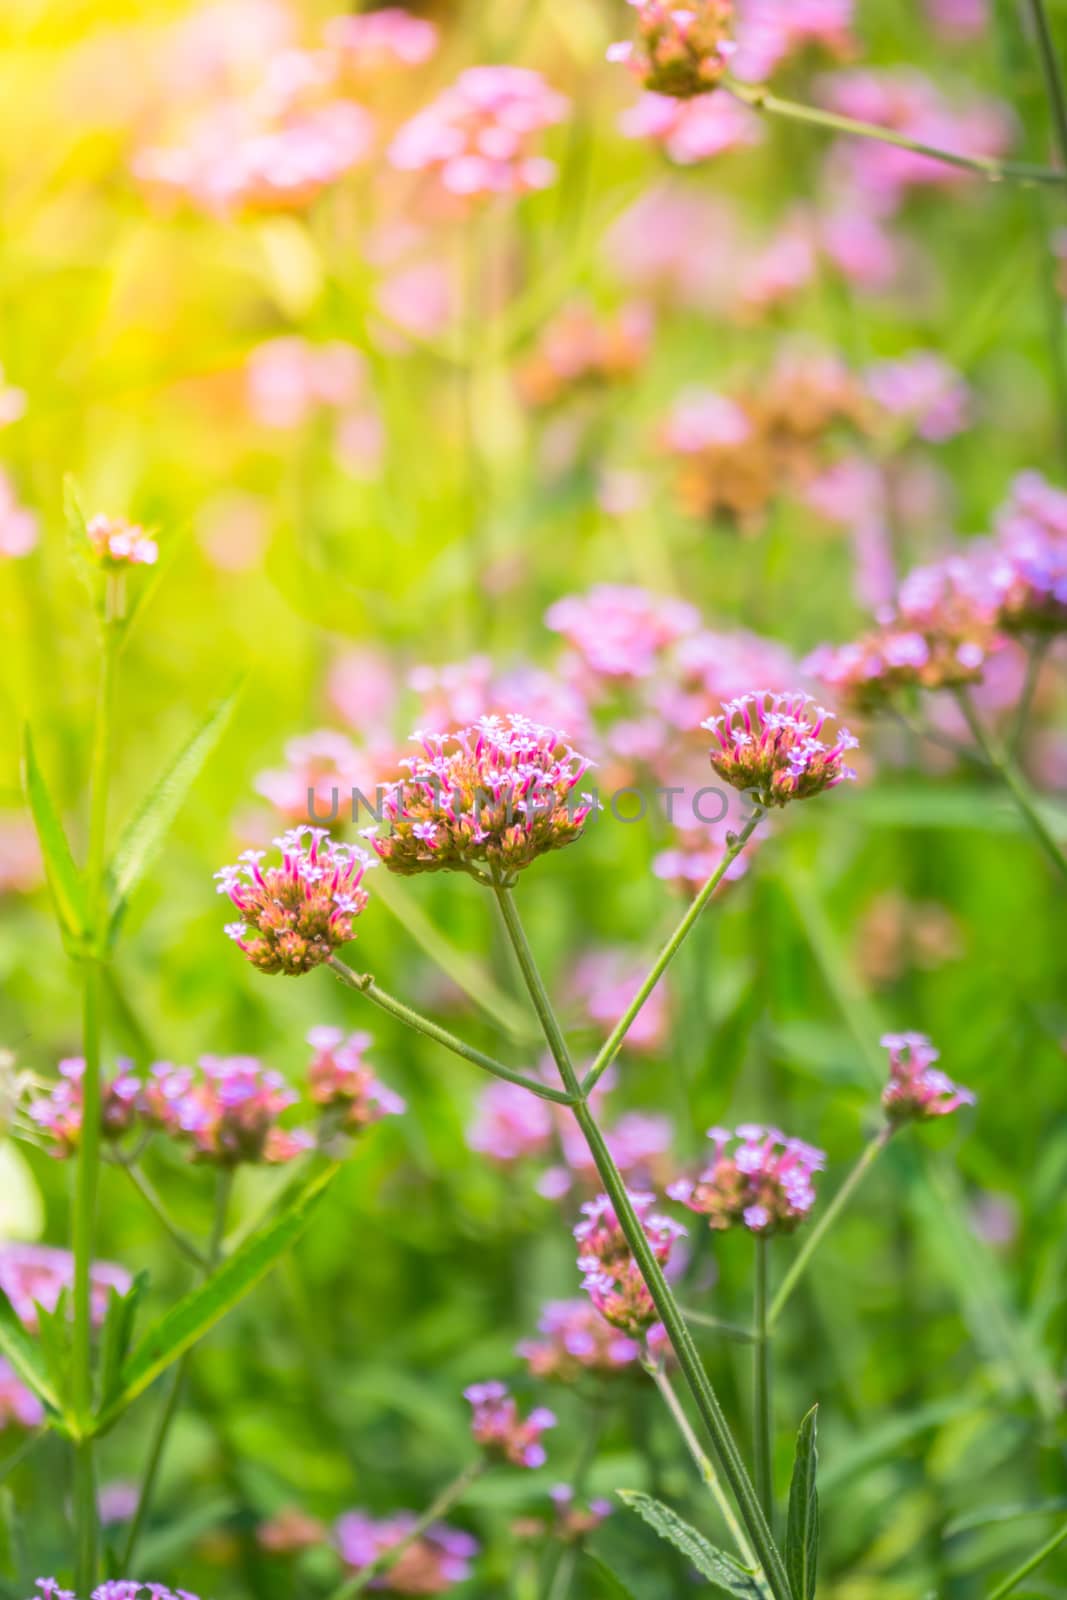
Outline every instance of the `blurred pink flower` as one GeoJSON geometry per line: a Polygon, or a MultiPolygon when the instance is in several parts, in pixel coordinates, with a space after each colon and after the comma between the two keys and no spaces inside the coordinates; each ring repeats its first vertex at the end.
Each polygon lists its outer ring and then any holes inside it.
{"type": "Polygon", "coordinates": [[[3,368],[0,366],[0,429],[21,419],[26,410],[26,396],[25,391],[5,383],[3,368]]]}
{"type": "Polygon", "coordinates": [[[351,813],[352,790],[357,789],[373,801],[375,776],[372,759],[365,750],[359,749],[343,734],[329,730],[318,730],[289,742],[285,748],[286,768],[263,771],[254,780],[254,790],[272,803],[287,820],[295,822],[324,822],[337,816],[348,818],[351,813]]]}
{"type": "Polygon", "coordinates": [[[26,1430],[37,1428],[45,1422],[45,1412],[43,1405],[36,1395],[18,1379],[6,1361],[0,1359],[0,1434],[10,1427],[17,1427],[26,1430]]]}
{"type": "Polygon", "coordinates": [[[642,1344],[609,1325],[587,1300],[550,1301],[544,1306],[538,1325],[538,1336],[522,1340],[517,1348],[518,1355],[526,1361],[533,1377],[575,1383],[586,1371],[606,1376],[618,1374],[638,1365],[644,1354],[642,1344]]]}
{"type": "Polygon", "coordinates": [[[818,45],[839,57],[849,56],[856,46],[850,29],[853,18],[853,0],[737,0],[736,51],[730,63],[731,70],[739,80],[761,82],[788,56],[812,45],[818,45]]]}
{"type": "Polygon", "coordinates": [[[990,20],[989,0],[924,0],[925,11],[936,31],[948,40],[968,40],[979,36],[987,30],[990,20]]]}
{"type": "Polygon", "coordinates": [[[385,6],[380,9],[335,17],[326,24],[325,37],[328,47],[339,54],[346,69],[358,75],[373,74],[393,66],[419,66],[429,60],[437,50],[440,33],[435,23],[396,6],[385,6]]]}
{"type": "Polygon", "coordinates": [[[534,1408],[524,1419],[519,1411],[517,1402],[502,1382],[490,1381],[469,1386],[463,1393],[472,1407],[471,1429],[474,1440],[490,1458],[523,1468],[535,1469],[544,1465],[547,1458],[546,1449],[540,1441],[541,1434],[557,1425],[554,1413],[543,1407],[534,1408]]]}
{"type": "Polygon", "coordinates": [[[620,118],[620,129],[627,138],[648,139],[662,145],[671,159],[681,165],[695,164],[733,149],[757,144],[763,137],[763,130],[758,117],[751,109],[724,93],[683,101],[646,91],[620,118]]]}
{"type": "Polygon", "coordinates": [[[364,737],[380,736],[388,729],[396,703],[398,684],[395,666],[387,654],[375,646],[352,646],[343,651],[332,664],[327,675],[326,692],[331,705],[348,724],[364,737]]]}
{"type": "Polygon", "coordinates": [[[86,523],[86,531],[93,554],[103,565],[115,568],[139,565],[154,565],[158,560],[158,545],[140,525],[131,523],[125,518],[96,514],[86,523]]]}
{"type": "Polygon", "coordinates": [[[13,483],[7,473],[0,467],[0,556],[19,558],[30,554],[38,543],[38,526],[35,514],[21,506],[17,500],[13,483]]]}
{"type": "Polygon", "coordinates": [[[971,392],[958,371],[933,350],[916,350],[899,359],[880,362],[868,369],[866,376],[867,386],[874,400],[892,417],[908,421],[920,438],[930,442],[941,442],[962,433],[971,423],[971,392]]]}
{"type": "Polygon", "coordinates": [[[777,1129],[754,1124],[740,1124],[735,1131],[714,1127],[707,1132],[715,1151],[711,1164],[694,1181],[682,1180],[668,1187],[667,1194],[695,1213],[706,1216],[711,1229],[721,1231],[739,1225],[759,1235],[793,1232],[815,1205],[814,1175],[825,1168],[826,1153],[798,1139],[788,1137],[777,1129]]]}
{"type": "MultiPolygon", "coordinates": [[[[73,1289],[74,1277],[73,1255],[65,1249],[36,1244],[0,1243],[0,1286],[23,1325],[32,1332],[38,1325],[38,1305],[50,1312],[55,1310],[63,1291],[73,1289]]],[[[95,1262],[92,1268],[91,1306],[94,1324],[99,1325],[105,1317],[110,1290],[126,1295],[131,1285],[131,1276],[124,1268],[104,1262],[95,1262]]]]}
{"type": "Polygon", "coordinates": [[[660,295],[667,303],[711,309],[727,304],[736,292],[735,252],[737,224],[732,206],[722,197],[673,178],[649,186],[613,223],[605,236],[604,261],[622,280],[646,292],[660,295]]]}
{"type": "Polygon", "coordinates": [[[545,614],[546,627],[561,634],[577,652],[588,670],[600,678],[642,678],[651,675],[663,650],[699,626],[699,613],[691,604],[673,597],[657,595],[635,586],[599,584],[584,594],[567,596],[555,602],[545,614]]]}
{"type": "MultiPolygon", "coordinates": [[[[395,1596],[420,1596],[441,1594],[470,1577],[471,1564],[479,1550],[478,1542],[471,1536],[444,1523],[435,1523],[425,1530],[396,1561],[385,1576],[371,1580],[368,1588],[395,1596]]],[[[335,1530],[337,1549],[345,1566],[354,1573],[369,1565],[378,1557],[411,1535],[417,1520],[414,1512],[400,1511],[376,1520],[363,1511],[353,1510],[339,1517],[335,1530]]]]}
{"type": "MultiPolygon", "coordinates": [[[[572,972],[568,987],[570,995],[591,1021],[608,1030],[613,1027],[633,999],[647,972],[648,962],[636,951],[620,947],[603,947],[589,950],[579,958],[572,972]]],[[[625,1048],[638,1053],[656,1053],[663,1046],[668,1033],[670,1018],[669,990],[662,982],[655,988],[636,1018],[626,1037],[625,1048]]]]}
{"type": "Polygon", "coordinates": [[[0,895],[11,893],[30,893],[43,881],[43,865],[35,829],[29,817],[20,812],[0,813],[0,895]]]}
{"type": "Polygon", "coordinates": [[[250,355],[247,365],[248,403],[253,418],[264,426],[280,429],[298,428],[320,409],[344,410],[363,395],[366,367],[364,356],[355,346],[338,340],[316,345],[298,336],[283,336],[259,345],[250,355]]]}

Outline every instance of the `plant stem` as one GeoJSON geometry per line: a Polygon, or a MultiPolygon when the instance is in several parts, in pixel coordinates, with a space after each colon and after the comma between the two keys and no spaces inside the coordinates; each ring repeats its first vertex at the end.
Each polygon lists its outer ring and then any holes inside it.
{"type": "Polygon", "coordinates": [[[753,1342],[755,1337],[751,1329],[729,1322],[684,1306],[682,1312],[687,1321],[691,1324],[710,1329],[731,1341],[749,1344],[753,1342]]]}
{"type": "Polygon", "coordinates": [[[204,1268],[207,1263],[203,1253],[190,1237],[174,1223],[158,1194],[147,1178],[135,1164],[121,1159],[120,1165],[176,1247],[197,1267],[204,1268]]]}
{"type": "Polygon", "coordinates": [[[742,851],[765,813],[757,808],[729,844],[722,861],[703,886],[665,944],[642,985],[595,1059],[582,1084],[582,1092],[587,1095],[616,1057],[633,1022],[670,964],[729,868],[742,851]]]}
{"type": "Polygon", "coordinates": [[[887,1144],[894,1130],[892,1124],[886,1123],[876,1136],[868,1143],[850,1172],[814,1225],[806,1235],[802,1247],[794,1259],[770,1305],[767,1317],[767,1331],[772,1332],[784,1308],[808,1266],[815,1252],[851,1199],[868,1171],[887,1144]]]}
{"type": "Polygon", "coordinates": [[[1050,636],[1044,636],[1033,643],[1028,651],[1026,673],[1011,731],[1006,746],[1013,756],[1017,753],[1025,733],[1038,681],[1052,641],[1050,636]]]}
{"type": "MultiPolygon", "coordinates": [[[[631,1201],[630,1194],[577,1080],[567,1047],[509,890],[502,885],[494,886],[516,956],[565,1087],[578,1094],[572,1109],[619,1223],[673,1349],[710,1439],[718,1465],[732,1494],[751,1545],[759,1559],[775,1600],[790,1600],[790,1588],[783,1563],[742,1458],[688,1328],[631,1201]]],[[[750,818],[749,831],[756,824],[750,818]]]]}
{"type": "Polygon", "coordinates": [[[771,1350],[768,1317],[769,1239],[758,1235],[755,1239],[753,1322],[755,1337],[753,1353],[754,1434],[756,1473],[756,1484],[764,1514],[772,1528],[774,1507],[771,1350]]]}
{"type": "Polygon", "coordinates": [[[988,1600],[1000,1600],[1009,1593],[1032,1572],[1056,1549],[1067,1539],[1067,1523],[990,1593],[988,1600]]]}
{"type": "Polygon", "coordinates": [[[1027,186],[1039,184],[1067,185],[1067,171],[1032,163],[1005,161],[990,157],[964,155],[925,144],[891,128],[860,121],[816,107],[781,98],[760,85],[748,85],[730,79],[723,85],[727,92],[756,110],[834,132],[877,141],[908,150],[936,161],[984,176],[991,181],[1012,181],[1027,186]]]}
{"type": "Polygon", "coordinates": [[[416,1520],[408,1534],[346,1580],[331,1595],[328,1600],[348,1600],[364,1591],[372,1581],[389,1571],[410,1547],[416,1543],[433,1523],[444,1517],[459,1501],[484,1470],[484,1459],[479,1457],[462,1471],[434,1500],[423,1514],[416,1520]]]}
{"type": "Polygon", "coordinates": [[[357,974],[337,957],[330,957],[327,963],[341,982],[365,996],[380,1008],[455,1054],[499,1078],[525,1088],[540,1098],[568,1106],[572,1102],[570,1093],[562,1093],[538,1082],[478,1051],[380,988],[370,975],[357,974]]]}
{"type": "Polygon", "coordinates": [[[1053,835],[1026,780],[1008,752],[997,745],[979,716],[969,693],[965,687],[957,691],[956,698],[973,737],[991,766],[1010,790],[1022,815],[1051,860],[1063,875],[1067,878],[1067,855],[1053,835]]]}
{"type": "Polygon", "coordinates": [[[708,1488],[733,1538],[743,1562],[754,1569],[759,1565],[710,1460],[702,1448],[666,1372],[662,1365],[649,1363],[646,1367],[667,1407],[701,1477],[708,1488]]]}
{"type": "Polygon", "coordinates": [[[1044,0],[1022,0],[1029,15],[1033,28],[1057,144],[1061,160],[1067,165],[1067,99],[1062,75],[1056,53],[1044,0]]]}

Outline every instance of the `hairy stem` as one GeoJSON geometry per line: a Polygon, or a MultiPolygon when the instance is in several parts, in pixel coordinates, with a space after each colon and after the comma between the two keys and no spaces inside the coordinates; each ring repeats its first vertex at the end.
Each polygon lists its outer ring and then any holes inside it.
{"type": "Polygon", "coordinates": [[[1067,855],[1056,839],[1040,810],[1037,800],[1024,776],[1007,750],[998,746],[980,718],[972,698],[966,688],[960,688],[955,696],[974,739],[991,766],[1011,792],[1021,814],[1049,858],[1063,875],[1067,878],[1067,855]]]}
{"type": "Polygon", "coordinates": [[[867,1145],[854,1166],[812,1228],[807,1233],[802,1247],[794,1259],[770,1305],[767,1316],[767,1330],[771,1332],[819,1246],[858,1189],[866,1174],[888,1142],[894,1130],[888,1122],[867,1145]]]}
{"type": "Polygon", "coordinates": [[[774,1507],[771,1343],[768,1324],[769,1245],[767,1237],[757,1235],[755,1242],[753,1313],[754,1344],[753,1351],[753,1402],[756,1484],[764,1514],[772,1528],[774,1507]]]}
{"type": "Polygon", "coordinates": [[[431,1525],[445,1516],[459,1501],[484,1470],[484,1460],[479,1458],[467,1467],[437,1496],[426,1510],[416,1521],[407,1535],[345,1581],[331,1595],[329,1600],[348,1600],[364,1591],[377,1578],[388,1572],[423,1535],[431,1525]]]}

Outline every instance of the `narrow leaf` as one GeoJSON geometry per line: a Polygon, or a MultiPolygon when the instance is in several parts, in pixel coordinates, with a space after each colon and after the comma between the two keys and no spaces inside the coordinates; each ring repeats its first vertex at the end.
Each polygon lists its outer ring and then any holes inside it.
{"type": "Polygon", "coordinates": [[[815,1593],[819,1535],[819,1509],[816,1479],[817,1469],[817,1404],[804,1417],[797,1436],[795,1461],[789,1496],[788,1517],[784,1556],[794,1600],[813,1600],[815,1593]]]}
{"type": "Polygon", "coordinates": [[[636,1600],[633,1591],[599,1557],[588,1551],[583,1556],[583,1567],[595,1581],[596,1590],[604,1600],[636,1600]]]}
{"type": "Polygon", "coordinates": [[[29,1387],[51,1410],[58,1412],[60,1408],[57,1396],[48,1376],[47,1369],[39,1348],[23,1326],[6,1294],[0,1289],[0,1354],[8,1363],[17,1377],[29,1387]]]}
{"type": "Polygon", "coordinates": [[[44,1368],[54,1391],[62,1404],[67,1400],[67,1389],[71,1368],[70,1311],[70,1295],[64,1290],[53,1309],[37,1304],[37,1340],[44,1368]]]}
{"type": "Polygon", "coordinates": [[[36,758],[31,733],[27,726],[24,733],[23,760],[23,783],[41,848],[47,879],[59,921],[65,934],[76,939],[84,935],[87,925],[87,908],[83,882],[70,850],[62,825],[36,758]]]}
{"type": "Polygon", "coordinates": [[[712,1584],[725,1592],[742,1600],[762,1600],[763,1592],[754,1575],[726,1554],[709,1543],[701,1534],[663,1503],[639,1491],[618,1490],[618,1497],[642,1518],[660,1537],[680,1551],[694,1568],[712,1584]]]}
{"type": "Polygon", "coordinates": [[[195,781],[226,728],[240,693],[239,685],[206,716],[149,793],[143,804],[127,826],[118,843],[111,868],[113,890],[112,921],[120,915],[126,900],[165,838],[195,781]]]}
{"type": "Polygon", "coordinates": [[[148,1275],[142,1272],[137,1275],[127,1294],[120,1294],[114,1287],[110,1288],[101,1336],[99,1390],[101,1406],[106,1406],[119,1388],[122,1365],[129,1352],[137,1310],[147,1287],[148,1275]]]}
{"type": "Polygon", "coordinates": [[[123,1411],[187,1350],[197,1343],[261,1280],[284,1252],[300,1237],[338,1169],[333,1164],[301,1189],[286,1210],[252,1234],[206,1282],[177,1303],[144,1337],[121,1368],[119,1391],[105,1404],[98,1421],[98,1433],[113,1425],[123,1411]]]}

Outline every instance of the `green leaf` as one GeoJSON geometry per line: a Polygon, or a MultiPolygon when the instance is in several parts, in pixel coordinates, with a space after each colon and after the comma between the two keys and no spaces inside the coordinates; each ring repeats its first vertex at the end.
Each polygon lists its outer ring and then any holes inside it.
{"type": "Polygon", "coordinates": [[[25,728],[23,750],[23,783],[41,848],[48,883],[60,924],[66,938],[78,941],[84,937],[88,925],[86,895],[82,878],[74,861],[60,819],[36,759],[30,728],[25,728]]]}
{"type": "Polygon", "coordinates": [[[124,831],[118,843],[111,866],[112,895],[111,922],[116,927],[131,892],[161,845],[194,783],[225,730],[241,692],[240,684],[230,694],[211,710],[159,779],[124,831]]]}
{"type": "Polygon", "coordinates": [[[618,1497],[642,1518],[660,1537],[680,1551],[695,1569],[712,1584],[727,1593],[743,1600],[761,1600],[764,1592],[753,1573],[743,1567],[731,1557],[710,1544],[701,1534],[663,1503],[639,1491],[617,1490],[618,1497]]]}
{"type": "Polygon", "coordinates": [[[585,1552],[583,1559],[583,1567],[595,1581],[597,1591],[603,1600],[636,1600],[633,1592],[600,1558],[590,1552],[585,1552]]]}
{"type": "Polygon", "coordinates": [[[6,1294],[0,1289],[0,1354],[8,1363],[16,1375],[54,1412],[60,1412],[58,1397],[50,1381],[46,1365],[39,1348],[23,1326],[6,1294]]]}
{"type": "Polygon", "coordinates": [[[983,1507],[957,1517],[947,1524],[943,1531],[943,1538],[948,1539],[988,1526],[1004,1524],[1067,1510],[1067,1495],[1042,1500],[983,1507]]]}
{"type": "Polygon", "coordinates": [[[338,1170],[336,1163],[308,1182],[281,1214],[253,1233],[207,1281],[177,1303],[144,1337],[121,1367],[117,1392],[103,1405],[95,1430],[102,1433],[114,1423],[129,1405],[186,1351],[194,1346],[262,1279],[285,1251],[298,1240],[338,1170]]]}
{"type": "Polygon", "coordinates": [[[71,1369],[70,1294],[66,1290],[61,1293],[53,1309],[37,1304],[37,1339],[45,1369],[60,1403],[65,1405],[68,1398],[67,1388],[71,1369]]]}
{"type": "Polygon", "coordinates": [[[819,1536],[819,1509],[816,1479],[818,1455],[817,1450],[817,1404],[805,1416],[798,1431],[794,1469],[790,1487],[787,1528],[784,1552],[786,1568],[795,1600],[812,1600],[815,1594],[819,1536]]]}
{"type": "Polygon", "coordinates": [[[148,1284],[148,1273],[140,1272],[125,1295],[112,1286],[109,1290],[106,1310],[101,1336],[99,1390],[101,1406],[107,1406],[120,1386],[121,1369],[130,1349],[137,1310],[148,1284]]]}

